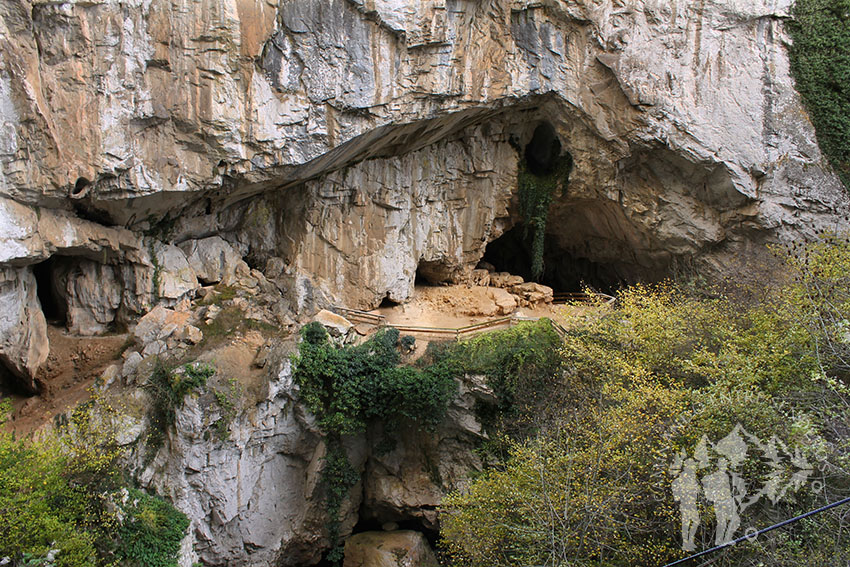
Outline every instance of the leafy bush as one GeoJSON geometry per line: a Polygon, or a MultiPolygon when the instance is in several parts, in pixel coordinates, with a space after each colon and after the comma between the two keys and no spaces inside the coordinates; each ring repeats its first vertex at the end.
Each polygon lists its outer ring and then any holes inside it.
{"type": "Polygon", "coordinates": [[[25,553],[32,558],[43,558],[52,550],[61,550],[56,557],[56,565],[62,567],[97,566],[95,543],[96,535],[79,527],[86,525],[88,494],[71,484],[65,475],[66,461],[57,440],[29,443],[14,440],[10,434],[0,433],[0,557],[11,557],[13,561],[21,561],[25,553]]]}
{"type": "MultiPolygon", "coordinates": [[[[763,527],[850,494],[849,388],[845,383],[846,326],[850,316],[850,243],[831,237],[798,250],[787,261],[797,271],[798,281],[762,295],[759,304],[741,304],[712,291],[690,296],[676,285],[636,286],[619,294],[619,309],[568,331],[551,376],[541,376],[547,404],[532,404],[526,418],[537,433],[508,441],[508,457],[473,482],[468,490],[445,499],[441,523],[442,542],[453,564],[474,566],[662,564],[682,556],[677,505],[671,494],[671,465],[682,450],[692,451],[703,436],[718,441],[738,424],[763,440],[774,436],[811,464],[828,456],[820,468],[825,487],[819,492],[809,486],[787,493],[777,506],[753,505],[746,510],[745,525],[763,527]]],[[[778,535],[727,550],[720,564],[810,565],[836,564],[850,559],[841,512],[822,515],[815,524],[801,523],[778,535]]],[[[742,465],[746,480],[759,487],[767,479],[767,464],[752,453],[742,465]]],[[[714,514],[708,505],[700,508],[704,547],[713,540],[714,514]]],[[[528,394],[513,399],[522,405],[528,394]]],[[[503,346],[485,357],[497,357],[503,346]]]]}
{"type": "MultiPolygon", "coordinates": [[[[323,326],[314,321],[301,329],[302,340],[298,355],[294,357],[295,368],[294,379],[300,388],[300,398],[317,417],[320,425],[326,434],[328,451],[323,472],[330,539],[335,545],[339,534],[339,512],[342,502],[358,479],[342,448],[342,436],[364,432],[369,421],[383,420],[388,429],[401,418],[431,431],[441,422],[456,388],[453,372],[443,365],[433,365],[425,369],[399,366],[401,358],[398,348],[399,334],[397,329],[382,330],[362,345],[342,347],[332,344],[323,326]]],[[[332,561],[339,561],[341,549],[335,547],[328,558],[332,561]]]]}
{"type": "Polygon", "coordinates": [[[161,360],[157,359],[149,379],[145,386],[151,397],[151,403],[149,413],[149,419],[151,426],[148,442],[150,448],[159,448],[165,440],[165,434],[174,423],[176,410],[182,407],[185,396],[194,390],[204,387],[208,379],[216,372],[213,367],[201,364],[197,365],[187,364],[177,371],[170,369],[161,360]]]}
{"type": "Polygon", "coordinates": [[[549,396],[559,376],[562,362],[559,352],[562,341],[547,318],[537,321],[522,322],[508,329],[484,333],[458,343],[431,343],[421,363],[455,376],[466,374],[484,376],[488,384],[493,390],[497,400],[495,406],[481,406],[477,408],[479,416],[496,439],[502,434],[521,435],[529,426],[533,416],[537,416],[539,408],[550,403],[549,396]]]}
{"type": "Polygon", "coordinates": [[[122,474],[118,467],[119,449],[115,439],[117,431],[113,424],[120,421],[120,413],[96,393],[92,399],[74,410],[68,420],[56,433],[45,435],[38,441],[18,441],[10,434],[0,431],[0,559],[8,556],[13,567],[28,565],[52,565],[56,567],[97,567],[111,565],[157,565],[163,567],[177,566],[176,553],[187,522],[184,515],[165,502],[131,489],[135,504],[116,514],[116,502],[120,501],[122,474]],[[138,521],[148,521],[143,527],[138,521]]]}
{"type": "Polygon", "coordinates": [[[403,417],[426,429],[433,429],[443,418],[448,404],[455,390],[454,376],[435,365],[424,369],[399,366],[401,358],[398,348],[399,334],[397,329],[382,330],[362,345],[339,348],[330,342],[326,332],[317,322],[303,327],[300,354],[296,357],[294,378],[300,389],[300,398],[319,419],[320,426],[329,434],[346,435],[365,431],[368,420],[381,419],[388,423],[403,417]]]}
{"type": "Polygon", "coordinates": [[[120,507],[124,517],[117,531],[120,543],[117,550],[127,564],[142,567],[176,567],[181,542],[189,525],[189,521],[186,515],[158,497],[149,495],[131,487],[120,507]]]}
{"type": "Polygon", "coordinates": [[[814,124],[819,145],[846,187],[850,188],[850,0],[796,0],[792,13],[793,17],[788,27],[794,41],[790,48],[791,69],[799,92],[814,124]]]}

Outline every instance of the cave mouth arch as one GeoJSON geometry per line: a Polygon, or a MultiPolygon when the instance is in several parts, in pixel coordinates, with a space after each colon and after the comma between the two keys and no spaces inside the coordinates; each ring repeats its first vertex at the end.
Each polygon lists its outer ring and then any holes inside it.
{"type": "Polygon", "coordinates": [[[516,225],[488,244],[481,261],[491,264],[496,272],[505,272],[520,276],[526,281],[537,281],[552,288],[557,293],[571,293],[582,292],[588,287],[599,292],[612,293],[623,287],[645,279],[637,275],[631,266],[586,257],[574,251],[560,247],[555,238],[547,237],[544,247],[543,275],[537,280],[533,277],[532,266],[532,241],[531,230],[521,223],[516,225]]]}

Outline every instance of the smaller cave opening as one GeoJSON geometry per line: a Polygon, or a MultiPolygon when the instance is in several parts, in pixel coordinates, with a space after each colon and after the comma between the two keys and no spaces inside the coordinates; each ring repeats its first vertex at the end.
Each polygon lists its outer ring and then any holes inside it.
{"type": "Polygon", "coordinates": [[[423,260],[418,263],[414,283],[415,285],[434,286],[446,284],[452,282],[454,274],[452,270],[445,263],[438,261],[425,261],[423,260]]]}
{"type": "MultiPolygon", "coordinates": [[[[570,293],[581,292],[587,286],[598,291],[608,293],[615,291],[628,282],[619,266],[611,263],[599,262],[575,255],[569,250],[560,249],[547,238],[544,244],[544,252],[543,275],[536,281],[552,288],[557,293],[570,293]]],[[[521,222],[487,245],[482,261],[492,265],[496,272],[505,272],[520,276],[527,281],[535,281],[532,271],[532,255],[533,237],[531,232],[521,222]]]]}
{"type": "Polygon", "coordinates": [[[396,307],[399,303],[399,302],[392,300],[388,292],[383,298],[380,303],[378,308],[380,309],[396,307]]]}
{"type": "Polygon", "coordinates": [[[542,122],[535,129],[531,139],[524,149],[524,156],[527,169],[531,174],[538,176],[545,176],[554,172],[561,156],[561,143],[553,126],[547,122],[542,122]]]}
{"type": "Polygon", "coordinates": [[[77,199],[84,197],[88,192],[91,185],[91,181],[85,177],[79,177],[76,181],[73,187],[70,192],[70,197],[77,199]]]}
{"type": "Polygon", "coordinates": [[[63,326],[67,323],[67,302],[61,288],[61,283],[57,277],[59,260],[55,255],[33,266],[33,271],[36,280],[37,294],[45,318],[50,325],[63,326]]]}

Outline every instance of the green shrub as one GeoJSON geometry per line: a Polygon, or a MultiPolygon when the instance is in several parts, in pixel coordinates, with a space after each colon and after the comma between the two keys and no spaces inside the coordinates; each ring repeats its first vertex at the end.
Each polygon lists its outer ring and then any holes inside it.
{"type": "Polygon", "coordinates": [[[202,364],[187,364],[176,371],[169,368],[161,360],[157,359],[149,379],[144,387],[152,397],[148,416],[151,426],[148,439],[148,444],[151,449],[159,448],[165,440],[165,434],[174,423],[177,409],[182,407],[185,396],[191,392],[206,385],[207,381],[215,372],[215,368],[202,364]]]}
{"type": "Polygon", "coordinates": [[[294,379],[299,386],[301,399],[319,419],[320,426],[329,434],[346,435],[365,431],[368,420],[379,419],[389,422],[404,418],[432,430],[442,419],[455,389],[453,376],[435,367],[423,369],[399,366],[401,358],[398,348],[399,334],[397,329],[382,330],[361,346],[338,347],[330,342],[325,331],[313,325],[307,325],[302,330],[303,341],[295,361],[294,379]]]}
{"type": "Polygon", "coordinates": [[[788,27],[794,42],[789,49],[792,71],[798,90],[814,124],[819,145],[846,187],[850,188],[850,0],[796,0],[788,27]]]}
{"type": "Polygon", "coordinates": [[[466,374],[484,376],[488,385],[492,388],[497,400],[495,406],[478,406],[478,414],[495,438],[505,433],[520,435],[530,426],[530,418],[537,413],[537,409],[550,403],[549,396],[560,375],[562,361],[559,352],[562,341],[547,318],[537,321],[521,322],[512,328],[484,333],[458,343],[431,343],[422,362],[430,367],[432,372],[442,372],[455,376],[466,374]]]}
{"type": "Polygon", "coordinates": [[[120,507],[124,517],[117,531],[119,539],[118,553],[124,559],[123,563],[140,567],[176,567],[181,542],[189,525],[187,516],[162,499],[131,488],[125,501],[120,507]]]}
{"type": "Polygon", "coordinates": [[[71,484],[65,474],[67,460],[56,439],[32,444],[14,440],[10,434],[0,432],[0,557],[9,557],[20,562],[25,554],[31,558],[44,558],[53,549],[61,550],[56,557],[56,565],[62,567],[94,567],[97,563],[94,534],[83,528],[86,524],[88,495],[78,487],[71,484]]]}
{"type": "MultiPolygon", "coordinates": [[[[775,507],[762,501],[747,508],[741,521],[758,529],[850,494],[850,456],[847,372],[847,322],[850,318],[850,242],[829,237],[798,249],[787,259],[798,281],[757,295],[760,302],[742,305],[712,291],[691,296],[677,285],[637,286],[619,293],[618,309],[569,330],[553,366],[539,378],[546,404],[533,404],[525,419],[534,429],[510,430],[507,457],[470,484],[469,489],[446,498],[441,519],[442,544],[452,564],[473,566],[662,564],[683,556],[677,506],[670,491],[672,476],[670,465],[681,451],[692,452],[703,436],[717,442],[739,424],[764,441],[774,437],[808,463],[820,462],[825,485],[821,491],[808,484],[787,492],[775,507]]],[[[817,520],[822,529],[801,522],[785,532],[726,550],[720,564],[821,565],[846,563],[850,553],[842,535],[848,527],[840,512],[829,512],[817,520]]],[[[501,357],[509,345],[468,351],[466,368],[509,366],[501,357]]],[[[741,468],[747,483],[757,487],[767,482],[766,456],[752,450],[741,468]]],[[[713,541],[714,513],[708,504],[700,508],[703,541],[713,541]]],[[[531,398],[520,390],[514,390],[513,406],[531,398]]],[[[505,379],[524,377],[514,366],[505,379]]],[[[484,344],[494,340],[495,334],[479,339],[484,344]]]]}
{"type": "Polygon", "coordinates": [[[456,388],[455,377],[445,366],[435,365],[425,368],[402,367],[398,346],[399,334],[397,329],[382,330],[362,345],[339,347],[331,342],[323,326],[314,322],[302,328],[299,352],[293,359],[295,365],[294,380],[300,386],[300,399],[316,417],[326,435],[327,455],[323,472],[328,516],[328,532],[334,547],[329,557],[330,561],[339,561],[341,549],[336,546],[339,533],[339,512],[341,504],[358,478],[347,459],[342,446],[342,436],[365,432],[368,422],[381,419],[388,430],[401,418],[427,430],[433,430],[442,420],[456,388]]]}
{"type": "Polygon", "coordinates": [[[52,565],[56,567],[102,567],[119,565],[176,566],[176,553],[188,522],[185,517],[166,502],[131,489],[131,506],[121,506],[122,473],[118,468],[119,448],[115,440],[117,430],[113,423],[121,421],[119,412],[95,392],[93,399],[76,408],[66,423],[55,432],[44,435],[38,441],[21,441],[0,430],[0,558],[10,557],[12,567],[27,565],[52,565]],[[116,514],[116,503],[121,512],[116,514]]]}

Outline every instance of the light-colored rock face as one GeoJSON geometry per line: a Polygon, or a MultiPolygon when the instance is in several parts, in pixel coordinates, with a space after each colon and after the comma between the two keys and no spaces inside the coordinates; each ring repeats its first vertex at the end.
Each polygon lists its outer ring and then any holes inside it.
{"type": "MultiPolygon", "coordinates": [[[[566,192],[557,195],[548,215],[546,276],[561,282],[657,278],[683,262],[713,276],[729,271],[733,262],[764,253],[763,243],[844,227],[849,202],[835,175],[827,170],[789,74],[784,25],[792,0],[550,0],[271,0],[149,0],[69,2],[6,0],[0,4],[0,364],[28,389],[49,348],[39,294],[49,285],[73,331],[98,334],[116,323],[132,323],[157,305],[174,307],[204,283],[247,280],[258,295],[283,293],[298,317],[337,301],[362,308],[409,298],[416,275],[433,282],[468,278],[490,243],[518,224],[517,175],[537,125],[547,122],[575,163],[566,192]],[[34,268],[47,260],[48,281],[39,284],[34,268]],[[249,267],[265,267],[268,279],[249,267]]],[[[269,398],[235,422],[229,445],[204,438],[204,409],[188,401],[171,444],[145,472],[145,481],[158,486],[192,517],[198,552],[211,565],[303,565],[317,560],[324,546],[316,481],[323,451],[315,426],[292,406],[291,382],[282,374],[272,381],[269,398]]],[[[375,472],[361,488],[365,514],[388,520],[413,516],[425,523],[439,494],[415,443],[401,443],[395,452],[374,457],[362,446],[350,447],[356,466],[375,472]]],[[[446,454],[463,454],[448,435],[431,448],[440,458],[439,478],[458,478],[476,463],[443,461],[446,454]]],[[[470,411],[453,410],[452,422],[477,427],[470,411]]],[[[157,338],[139,357],[158,354],[168,344],[157,338]]],[[[354,498],[343,528],[351,530],[360,501],[354,498]]],[[[201,338],[188,328],[173,341],[193,342],[201,338]]]]}
{"type": "Polygon", "coordinates": [[[251,243],[256,253],[280,255],[290,260],[289,269],[303,284],[295,288],[298,305],[308,303],[308,295],[343,299],[351,306],[373,308],[385,297],[400,303],[410,297],[418,269],[435,283],[460,279],[467,275],[483,253],[486,242],[500,235],[509,220],[508,208],[516,177],[516,152],[508,145],[505,134],[475,127],[462,139],[435,144],[400,157],[369,160],[305,184],[302,188],[252,203],[245,216],[244,240],[251,243]],[[280,211],[271,215],[275,229],[270,237],[251,229],[252,219],[268,216],[261,211],[280,211]]]}
{"type": "MultiPolygon", "coordinates": [[[[651,161],[653,152],[668,152],[710,175],[720,167],[734,193],[769,202],[759,214],[794,226],[794,210],[811,211],[814,200],[828,206],[842,203],[834,177],[823,172],[810,127],[802,113],[789,76],[781,18],[787,17],[791,0],[748,2],[724,0],[672,4],[655,0],[533,3],[522,0],[441,0],[364,3],[357,0],[282,0],[277,4],[208,0],[190,6],[157,0],[143,3],[29,3],[19,0],[5,3],[2,12],[3,65],[0,74],[0,121],[13,136],[4,137],[2,191],[21,201],[59,205],[72,200],[132,224],[186,205],[203,189],[223,188],[213,200],[288,185],[363,158],[399,153],[436,141],[470,123],[485,121],[498,108],[538,107],[553,124],[576,160],[575,190],[611,197],[635,184],[629,173],[643,168],[622,160],[651,161]],[[153,194],[157,196],[127,204],[126,198],[153,194]]],[[[666,188],[661,179],[649,182],[660,191],[666,188]]]]}
{"type": "MultiPolygon", "coordinates": [[[[316,563],[329,548],[322,476],[325,446],[314,418],[298,401],[290,361],[282,349],[275,349],[267,366],[271,373],[264,395],[254,403],[239,399],[240,410],[230,426],[227,440],[210,434],[211,424],[218,416],[210,394],[188,396],[177,413],[175,429],[152,461],[141,454],[133,455],[140,481],[167,496],[193,520],[190,530],[195,555],[188,562],[199,559],[205,564],[257,567],[310,565],[316,563]]],[[[424,527],[436,528],[436,508],[444,491],[462,487],[471,470],[480,470],[482,464],[473,449],[484,434],[474,412],[475,402],[493,394],[474,378],[462,384],[445,421],[435,434],[417,433],[404,427],[394,433],[395,448],[387,453],[374,449],[385,434],[377,429],[344,441],[350,463],[365,479],[352,488],[342,507],[340,533],[347,537],[359,520],[419,520],[424,527]]],[[[153,310],[147,317],[154,323],[168,319],[167,310],[153,310]]],[[[128,358],[124,365],[137,369],[139,362],[128,358]]],[[[226,355],[211,356],[219,368],[226,355]]]]}
{"type": "Polygon", "coordinates": [[[38,369],[46,360],[49,353],[46,322],[38,301],[35,277],[30,268],[13,269],[4,267],[0,272],[0,361],[7,371],[12,373],[18,384],[28,391],[36,391],[35,375],[38,369]]]}
{"type": "Polygon", "coordinates": [[[242,259],[237,253],[222,237],[215,236],[207,238],[185,242],[180,246],[187,257],[188,264],[202,283],[209,284],[223,282],[227,283],[235,274],[236,266],[242,259]]]}
{"type": "Polygon", "coordinates": [[[734,260],[762,253],[762,243],[841,226],[848,200],[834,175],[826,170],[789,75],[784,26],[792,0],[659,2],[479,0],[284,0],[262,3],[238,0],[54,3],[9,0],[0,7],[0,265],[30,266],[56,253],[113,266],[94,269],[109,284],[103,298],[83,298],[92,285],[74,282],[68,308],[79,330],[99,331],[111,316],[131,320],[159,301],[173,305],[202,282],[215,282],[237,259],[208,239],[222,237],[255,267],[281,261],[279,281],[298,310],[318,308],[331,299],[369,308],[384,298],[404,302],[417,274],[432,281],[465,279],[491,241],[517,223],[516,168],[537,124],[547,122],[575,163],[568,189],[553,202],[547,227],[546,281],[611,283],[659,277],[681,263],[717,276],[734,260]]]}

